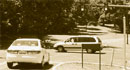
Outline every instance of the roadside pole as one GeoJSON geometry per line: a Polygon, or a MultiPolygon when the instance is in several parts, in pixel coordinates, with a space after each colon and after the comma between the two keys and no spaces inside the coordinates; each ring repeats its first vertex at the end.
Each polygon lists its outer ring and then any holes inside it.
{"type": "Polygon", "coordinates": [[[99,52],[99,70],[101,70],[101,49],[99,52]]]}
{"type": "Polygon", "coordinates": [[[127,44],[129,44],[129,40],[128,36],[129,32],[129,18],[128,13],[128,9],[126,9],[126,26],[127,30],[126,28],[127,33],[126,31],[127,35],[127,44]]]}
{"type": "Polygon", "coordinates": [[[83,67],[83,45],[81,48],[82,52],[82,57],[81,55],[82,61],[82,69],[83,67]]]}
{"type": "Polygon", "coordinates": [[[129,40],[128,33],[127,34],[127,44],[129,44],[129,40]]]}
{"type": "Polygon", "coordinates": [[[124,14],[123,19],[123,26],[124,30],[123,28],[124,32],[124,70],[126,70],[126,18],[124,14]]]}
{"type": "Polygon", "coordinates": [[[112,53],[111,60],[111,68],[113,65],[113,61],[114,57],[115,49],[112,49],[112,53]]]}

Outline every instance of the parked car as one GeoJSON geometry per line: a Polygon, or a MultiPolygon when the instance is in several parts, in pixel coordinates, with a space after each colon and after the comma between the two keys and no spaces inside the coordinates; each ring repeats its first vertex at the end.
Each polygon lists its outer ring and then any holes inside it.
{"type": "Polygon", "coordinates": [[[98,37],[94,36],[73,36],[69,38],[63,42],[59,42],[54,45],[54,47],[57,51],[58,49],[58,53],[59,52],[67,51],[67,49],[81,49],[83,46],[84,50],[85,48],[88,53],[96,53],[94,52],[102,50],[103,46],[102,48],[102,43],[100,39],[98,37]]]}
{"type": "Polygon", "coordinates": [[[32,63],[39,64],[43,67],[47,62],[48,65],[50,57],[48,52],[44,49],[44,47],[41,42],[41,40],[36,38],[37,39],[33,38],[22,38],[20,39],[16,39],[10,46],[7,50],[6,58],[7,62],[7,66],[10,68],[14,67],[13,66],[13,63],[19,63],[17,64],[28,63],[32,63]]]}

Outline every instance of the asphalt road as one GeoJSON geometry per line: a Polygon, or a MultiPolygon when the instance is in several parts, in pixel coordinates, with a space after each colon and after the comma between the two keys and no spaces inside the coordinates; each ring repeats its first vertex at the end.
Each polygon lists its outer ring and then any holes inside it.
{"type": "MultiPolygon", "coordinates": [[[[124,63],[123,56],[124,58],[123,51],[124,53],[123,48],[123,34],[111,33],[110,34],[111,30],[110,29],[106,29],[103,27],[96,27],[101,29],[99,30],[101,31],[98,30],[99,33],[103,32],[102,36],[101,34],[97,35],[97,36],[101,38],[102,41],[106,48],[105,48],[100,52],[102,52],[101,57],[102,61],[100,62],[103,64],[110,65],[112,64],[114,66],[123,66],[124,63]],[[113,56],[113,63],[112,60],[112,54],[113,56]],[[114,56],[113,54],[114,52],[114,56]]],[[[0,70],[55,70],[55,69],[58,65],[62,63],[73,62],[81,62],[81,50],[72,51],[64,52],[57,52],[56,50],[52,49],[47,49],[47,50],[50,54],[50,65],[46,66],[43,68],[41,68],[37,65],[32,65],[28,64],[20,65],[14,64],[14,69],[9,69],[7,66],[5,57],[6,55],[6,50],[0,50],[0,70]]],[[[85,52],[87,51],[84,51],[84,62],[87,63],[98,64],[99,62],[99,52],[97,52],[94,54],[89,54],[85,52]]],[[[130,67],[130,44],[128,45],[127,45],[126,49],[126,53],[127,67],[130,67]]],[[[50,35],[55,38],[57,38],[55,37],[62,39],[67,37],[69,35],[50,35]]],[[[129,44],[130,42],[130,37],[129,39],[129,44]]],[[[95,33],[97,33],[96,31],[95,33]]]]}
{"type": "MultiPolygon", "coordinates": [[[[56,50],[52,49],[47,49],[47,50],[50,54],[51,56],[50,63],[49,65],[44,67],[45,68],[41,68],[37,65],[29,64],[20,65],[14,64],[14,69],[9,69],[6,64],[6,61],[5,56],[6,52],[2,50],[0,52],[1,53],[4,55],[0,56],[0,70],[35,70],[33,69],[38,70],[54,70],[55,66],[56,66],[61,63],[72,62],[81,62],[81,52],[80,50],[76,50],[65,52],[57,52],[56,50]]],[[[102,61],[101,60],[102,64],[111,65],[111,62],[113,50],[112,48],[104,48],[101,53],[102,59],[101,57],[102,61]]],[[[123,66],[123,52],[122,54],[123,50],[120,48],[115,48],[114,52],[115,50],[113,61],[113,65],[123,66]]],[[[99,52],[97,52],[94,54],[89,54],[85,52],[87,51],[84,51],[84,62],[93,63],[98,64],[99,62],[99,52]]],[[[130,61],[129,63],[130,57],[130,56],[127,56],[127,60],[128,60],[127,64],[128,68],[130,65],[130,61]]],[[[130,51],[129,52],[128,50],[127,55],[130,55],[130,51]]]]}

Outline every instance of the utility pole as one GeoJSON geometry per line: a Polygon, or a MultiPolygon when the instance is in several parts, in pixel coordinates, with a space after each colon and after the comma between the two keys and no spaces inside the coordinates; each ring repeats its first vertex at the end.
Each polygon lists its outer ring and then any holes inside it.
{"type": "Polygon", "coordinates": [[[128,30],[130,26],[129,27],[130,24],[129,23],[128,10],[127,8],[126,13],[126,24],[127,28],[126,26],[127,30],[127,44],[129,44],[129,39],[128,36],[129,38],[128,33],[129,35],[129,30],[128,30]]]}
{"type": "Polygon", "coordinates": [[[123,24],[124,32],[123,30],[124,34],[124,70],[126,70],[126,16],[124,14],[123,19],[123,24]]]}
{"type": "Polygon", "coordinates": [[[126,0],[122,0],[124,1],[124,4],[126,4],[126,0]]]}
{"type": "MultiPolygon", "coordinates": [[[[126,39],[127,41],[126,36],[126,18],[127,12],[126,14],[127,10],[128,9],[125,9],[125,13],[123,17],[123,24],[124,32],[123,30],[124,34],[124,70],[126,70],[126,39]]],[[[126,0],[123,0],[123,3],[126,4],[126,0]]]]}

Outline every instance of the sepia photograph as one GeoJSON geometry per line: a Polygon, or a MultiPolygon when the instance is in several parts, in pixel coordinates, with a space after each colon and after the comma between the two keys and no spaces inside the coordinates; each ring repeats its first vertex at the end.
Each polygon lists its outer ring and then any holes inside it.
{"type": "Polygon", "coordinates": [[[130,70],[130,0],[0,0],[0,70],[130,70]]]}

